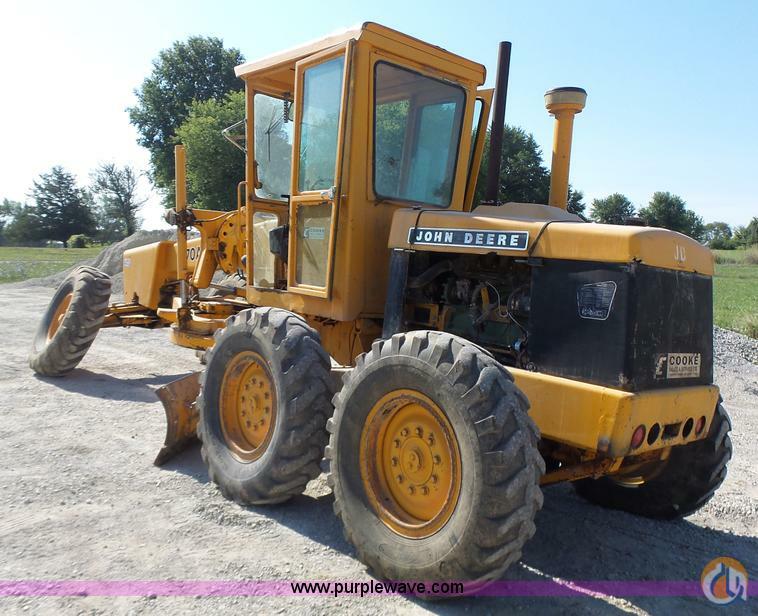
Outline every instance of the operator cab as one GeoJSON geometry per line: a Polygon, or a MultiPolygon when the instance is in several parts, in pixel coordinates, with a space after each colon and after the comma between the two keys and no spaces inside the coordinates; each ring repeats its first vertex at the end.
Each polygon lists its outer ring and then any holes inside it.
{"type": "Polygon", "coordinates": [[[377,24],[368,23],[292,50],[240,66],[235,71],[246,83],[246,151],[246,225],[248,232],[247,295],[252,304],[271,303],[271,295],[284,292],[302,295],[306,310],[329,319],[350,320],[363,313],[381,314],[388,262],[371,257],[386,253],[392,214],[399,208],[470,210],[475,181],[470,172],[479,167],[484,135],[478,128],[486,125],[492,90],[478,91],[485,78],[485,67],[377,24]]]}

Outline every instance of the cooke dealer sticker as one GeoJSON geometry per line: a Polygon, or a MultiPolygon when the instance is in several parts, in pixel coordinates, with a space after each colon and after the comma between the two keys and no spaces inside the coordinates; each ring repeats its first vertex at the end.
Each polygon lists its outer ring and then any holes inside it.
{"type": "Polygon", "coordinates": [[[468,230],[458,229],[413,227],[409,231],[408,243],[412,245],[438,245],[443,246],[506,249],[523,251],[527,249],[529,233],[525,231],[468,230]]]}
{"type": "Polygon", "coordinates": [[[655,378],[659,379],[696,378],[700,376],[701,357],[700,353],[670,353],[658,355],[656,366],[655,378]]]}

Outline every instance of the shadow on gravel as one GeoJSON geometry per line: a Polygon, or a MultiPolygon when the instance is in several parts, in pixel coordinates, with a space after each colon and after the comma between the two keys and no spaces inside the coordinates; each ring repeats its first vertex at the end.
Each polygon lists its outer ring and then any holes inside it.
{"type": "Polygon", "coordinates": [[[66,391],[100,399],[152,403],[158,401],[155,389],[172,381],[190,375],[191,371],[176,374],[162,375],[153,375],[137,378],[117,378],[104,373],[99,373],[84,369],[75,369],[63,378],[47,377],[35,374],[34,377],[40,381],[56,386],[66,391]]]}
{"type": "Polygon", "coordinates": [[[355,552],[351,545],[345,540],[341,523],[334,513],[333,508],[334,499],[332,494],[328,493],[317,497],[306,495],[300,495],[283,504],[269,507],[247,507],[249,510],[268,517],[316,542],[346,555],[355,556],[355,552]]]}
{"type": "MultiPolygon", "coordinates": [[[[202,460],[200,452],[200,445],[197,440],[186,449],[169,460],[159,468],[162,470],[172,471],[189,476],[202,484],[206,484],[210,481],[206,467],[202,460]]],[[[220,493],[218,497],[223,498],[220,493]]]]}
{"type": "MultiPolygon", "coordinates": [[[[330,492],[319,496],[305,494],[297,496],[282,504],[270,506],[245,506],[244,509],[273,520],[318,543],[344,554],[355,555],[354,551],[348,542],[344,539],[341,524],[333,512],[333,496],[330,492]]],[[[207,471],[200,454],[200,444],[196,443],[163,465],[160,469],[180,473],[191,477],[204,484],[210,481],[207,471]]],[[[224,498],[219,490],[218,499],[224,498]]]]}

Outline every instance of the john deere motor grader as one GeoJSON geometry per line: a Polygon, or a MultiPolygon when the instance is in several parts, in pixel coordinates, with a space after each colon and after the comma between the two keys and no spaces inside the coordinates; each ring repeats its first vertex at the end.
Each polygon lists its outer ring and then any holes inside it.
{"type": "Polygon", "coordinates": [[[502,44],[496,91],[484,89],[484,66],[372,22],[357,28],[236,68],[247,89],[244,134],[227,133],[246,153],[246,181],[241,183],[235,212],[201,210],[186,204],[183,147],[177,146],[177,207],[168,213],[178,236],[124,253],[124,302],[109,304],[110,279],[92,268],[79,268],[57,291],[38,329],[31,355],[31,368],[44,375],[64,375],[78,364],[100,327],[167,328],[173,343],[207,353],[204,371],[159,389],[170,422],[161,463],[197,433],[209,474],[226,497],[249,504],[276,504],[300,493],[325,463],[337,513],[362,561],[383,578],[493,580],[519,557],[542,502],[541,485],[572,480],[579,494],[594,503],[656,518],[686,516],[707,502],[722,482],[731,453],[730,423],[712,379],[712,259],[710,251],[684,235],[656,228],[591,224],[566,210],[572,122],[585,105],[586,93],[577,87],[547,91],[544,103],[556,121],[549,205],[496,202],[510,45],[502,44]],[[474,205],[474,194],[491,106],[494,110],[487,204],[474,205]],[[216,286],[211,279],[218,269],[233,277],[216,286]]]}

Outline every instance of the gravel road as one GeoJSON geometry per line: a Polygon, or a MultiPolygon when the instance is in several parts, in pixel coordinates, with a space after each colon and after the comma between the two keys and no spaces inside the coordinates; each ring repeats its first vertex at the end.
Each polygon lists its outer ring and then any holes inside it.
{"type": "MultiPolygon", "coordinates": [[[[164,437],[164,415],[153,389],[200,367],[192,352],[170,345],[165,331],[104,330],[78,369],[62,380],[37,377],[28,369],[26,356],[35,325],[52,292],[45,288],[5,286],[0,301],[5,341],[0,374],[0,579],[151,580],[274,580],[305,579],[368,580],[368,575],[342,536],[323,477],[311,483],[306,494],[280,507],[244,508],[224,500],[208,478],[196,446],[161,469],[151,465],[164,437]]],[[[733,421],[734,455],[726,482],[711,503],[688,519],[667,524],[596,508],[581,501],[567,484],[547,488],[534,539],[527,544],[522,561],[506,573],[512,580],[695,580],[710,559],[723,555],[740,559],[756,582],[758,570],[758,366],[748,361],[754,343],[733,333],[717,333],[717,378],[733,421]]],[[[358,610],[364,615],[403,613],[501,613],[508,610],[543,614],[650,613],[710,613],[718,610],[701,598],[623,598],[591,594],[577,598],[473,598],[431,604],[400,597],[361,599],[345,597],[154,597],[0,598],[1,614],[150,614],[335,613],[358,610]]]]}

